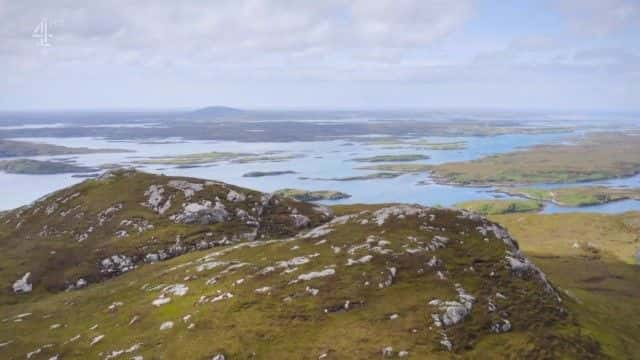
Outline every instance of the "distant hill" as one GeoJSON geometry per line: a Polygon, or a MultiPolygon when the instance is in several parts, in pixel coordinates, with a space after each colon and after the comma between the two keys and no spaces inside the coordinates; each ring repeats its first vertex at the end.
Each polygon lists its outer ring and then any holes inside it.
{"type": "Polygon", "coordinates": [[[230,117],[235,116],[245,115],[247,112],[243,110],[235,108],[222,106],[208,106],[188,113],[188,117],[192,119],[225,119],[230,117]]]}

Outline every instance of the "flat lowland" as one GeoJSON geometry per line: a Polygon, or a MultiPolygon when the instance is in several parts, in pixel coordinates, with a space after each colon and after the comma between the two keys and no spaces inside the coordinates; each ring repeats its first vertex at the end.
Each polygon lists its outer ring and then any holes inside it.
{"type": "Polygon", "coordinates": [[[505,185],[543,183],[560,183],[590,181],[630,176],[640,173],[640,135],[627,135],[619,133],[598,133],[589,135],[570,144],[554,144],[537,146],[524,150],[491,156],[472,161],[448,163],[433,166],[434,177],[440,182],[467,185],[505,185]]]}
{"type": "Polygon", "coordinates": [[[533,200],[552,202],[560,206],[564,206],[571,207],[597,205],[622,200],[631,199],[640,200],[640,188],[615,188],[600,186],[587,186],[583,187],[573,187],[548,189],[526,188],[503,188],[498,190],[511,195],[523,196],[533,200]]]}
{"type": "Polygon", "coordinates": [[[579,213],[567,214],[515,214],[491,216],[491,219],[505,226],[518,241],[522,250],[541,268],[559,289],[574,300],[567,303],[569,309],[579,315],[579,324],[585,335],[598,339],[605,354],[614,359],[628,359],[637,358],[640,347],[640,281],[640,260],[638,253],[640,246],[640,212],[631,212],[626,214],[612,215],[579,213]]]}
{"type": "Polygon", "coordinates": [[[539,201],[531,200],[474,200],[456,204],[455,207],[478,213],[484,215],[491,215],[526,212],[536,212],[541,210],[544,206],[539,201]]]}

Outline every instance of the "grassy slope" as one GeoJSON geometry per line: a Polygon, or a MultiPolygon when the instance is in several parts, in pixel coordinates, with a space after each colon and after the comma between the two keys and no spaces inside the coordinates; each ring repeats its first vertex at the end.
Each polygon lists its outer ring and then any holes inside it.
{"type": "MultiPolygon", "coordinates": [[[[439,343],[441,335],[429,317],[434,310],[426,303],[432,299],[458,299],[453,284],[458,283],[477,299],[471,316],[461,323],[445,329],[459,358],[589,358],[598,356],[598,347],[587,337],[580,335],[574,319],[559,312],[555,297],[542,289],[541,284],[532,278],[515,276],[504,262],[505,244],[490,234],[485,238],[476,229],[479,221],[459,218],[460,212],[428,208],[423,216],[389,217],[382,227],[375,224],[370,213],[362,213],[343,224],[332,225],[333,233],[317,238],[297,239],[232,248],[226,247],[184,255],[165,262],[148,265],[114,279],[82,290],[57,294],[40,299],[28,299],[0,308],[0,318],[7,319],[0,329],[0,342],[13,341],[0,349],[6,358],[23,358],[26,353],[51,343],[38,356],[45,359],[58,353],[63,359],[105,357],[109,352],[141,343],[140,349],[122,356],[144,355],[144,359],[165,358],[205,359],[222,352],[231,358],[278,358],[314,359],[326,352],[329,359],[376,358],[383,347],[392,346],[396,350],[408,350],[413,358],[452,358],[439,343]],[[154,308],[150,303],[159,296],[159,284],[185,283],[190,289],[185,296],[173,296],[169,304],[154,308]],[[264,275],[257,272],[279,261],[315,253],[320,254],[291,273],[280,270],[264,275]],[[363,244],[369,235],[384,237],[393,253],[384,255],[360,249],[349,254],[348,249],[363,244]],[[453,239],[444,249],[411,254],[404,250],[431,240],[435,233],[453,239]],[[336,275],[290,285],[298,275],[334,266],[336,275]],[[510,318],[514,330],[501,334],[490,333],[489,326],[499,313],[510,318]],[[226,265],[198,272],[197,266],[212,260],[249,263],[243,267],[225,273],[226,265]],[[397,276],[391,286],[381,289],[376,285],[385,279],[389,266],[397,267],[397,276]],[[225,292],[233,292],[234,298],[213,303],[198,304],[202,296],[208,299],[225,292]],[[494,300],[498,308],[494,313],[487,310],[487,298],[498,291],[507,296],[505,300],[494,300]],[[374,256],[370,263],[345,266],[348,258],[358,258],[368,252],[374,256]],[[348,300],[353,304],[348,311],[327,312],[323,310],[342,305],[348,300]],[[424,265],[435,254],[444,264],[433,269],[424,265]],[[159,327],[164,321],[174,321],[173,329],[160,332],[159,327]],[[271,285],[271,294],[256,294],[254,289],[271,285]],[[312,296],[305,291],[307,286],[319,289],[318,296],[312,296]],[[14,322],[15,316],[22,313],[33,313],[22,321],[14,322]],[[90,346],[91,339],[99,335],[106,336],[98,344],[90,346]],[[437,279],[437,268],[447,274],[447,280],[437,279]],[[218,277],[217,284],[207,285],[206,280],[218,277]],[[123,302],[112,311],[107,308],[115,302],[123,302]],[[388,318],[393,312],[400,315],[395,321],[388,318]],[[49,329],[52,324],[61,324],[61,328],[49,329]],[[434,230],[418,229],[427,224],[434,230]],[[331,247],[341,247],[337,255],[331,247]]],[[[339,213],[376,209],[375,205],[336,208],[339,213]]]]}
{"type": "Polygon", "coordinates": [[[469,201],[457,204],[454,206],[457,208],[468,210],[484,215],[491,215],[512,213],[531,212],[536,212],[542,209],[543,205],[539,202],[534,200],[476,200],[474,201],[469,201]]]}
{"type": "Polygon", "coordinates": [[[640,136],[609,133],[592,135],[571,145],[544,145],[525,150],[491,156],[472,161],[440,164],[433,167],[435,175],[440,181],[471,185],[506,184],[557,183],[583,181],[603,179],[634,175],[640,171],[640,136]]]}
{"type": "Polygon", "coordinates": [[[569,309],[576,314],[584,333],[596,338],[601,344],[605,353],[616,359],[630,359],[639,357],[637,351],[640,347],[640,301],[640,267],[634,264],[633,254],[640,246],[640,213],[631,213],[620,215],[582,214],[559,214],[555,215],[519,214],[493,216],[492,219],[501,223],[518,239],[521,247],[536,262],[555,284],[572,296],[578,302],[568,302],[569,309]]]}
{"type": "Polygon", "coordinates": [[[611,188],[599,186],[591,186],[587,187],[575,187],[565,188],[543,189],[530,188],[500,189],[506,193],[524,196],[534,200],[545,201],[550,201],[562,206],[585,206],[601,204],[626,199],[640,199],[640,189],[634,188],[611,188]]]}
{"type": "MultiPolygon", "coordinates": [[[[214,241],[226,238],[230,240],[255,229],[233,215],[226,222],[208,225],[191,225],[177,224],[170,220],[169,216],[180,211],[183,203],[219,198],[231,215],[235,213],[240,208],[258,218],[260,225],[256,237],[265,239],[291,235],[300,230],[291,225],[290,215],[294,208],[311,219],[309,226],[320,224],[323,220],[323,215],[316,211],[312,205],[278,197],[274,198],[263,209],[262,216],[257,216],[252,209],[260,206],[262,193],[221,183],[211,183],[187,201],[182,191],[165,186],[165,197],[173,196],[172,205],[163,216],[143,205],[148,199],[144,194],[151,185],[165,185],[171,180],[185,180],[196,183],[204,184],[204,180],[160,176],[137,172],[124,171],[109,179],[88,180],[80,184],[55,193],[29,207],[7,213],[0,221],[0,282],[10,284],[27,272],[31,272],[35,290],[29,296],[40,296],[52,291],[63,289],[81,277],[92,283],[106,277],[99,273],[97,264],[105,257],[115,254],[125,254],[141,261],[146,254],[172,248],[178,241],[182,247],[194,246],[202,241],[214,241]],[[140,233],[120,224],[123,220],[146,221],[155,227],[140,233]],[[120,203],[123,209],[105,217],[104,223],[100,225],[99,217],[101,212],[120,203]],[[245,194],[246,200],[239,202],[228,201],[226,197],[230,190],[245,194]],[[128,231],[128,237],[120,237],[115,234],[120,230],[128,231]],[[79,242],[78,236],[88,232],[87,240],[79,242]],[[86,231],[93,227],[93,232],[86,231]]],[[[15,301],[8,288],[0,292],[0,303],[15,301]]]]}

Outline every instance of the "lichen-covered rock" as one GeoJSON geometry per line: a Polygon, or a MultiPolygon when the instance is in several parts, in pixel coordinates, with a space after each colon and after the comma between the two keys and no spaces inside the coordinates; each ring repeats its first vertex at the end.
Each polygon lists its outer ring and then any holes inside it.
{"type": "Polygon", "coordinates": [[[491,327],[491,331],[495,332],[496,333],[502,333],[507,332],[511,330],[511,325],[510,321],[505,319],[502,319],[497,322],[492,324],[491,327]]]}
{"type": "Polygon", "coordinates": [[[32,291],[32,284],[28,283],[31,273],[27,272],[19,279],[14,282],[12,286],[13,290],[13,292],[18,294],[21,293],[28,293],[32,291]]]}
{"type": "Polygon", "coordinates": [[[246,199],[246,195],[244,194],[239,193],[233,190],[230,190],[227,195],[226,198],[228,201],[234,202],[238,202],[245,201],[246,199]]]}
{"type": "Polygon", "coordinates": [[[336,271],[332,268],[328,268],[321,271],[313,272],[308,273],[299,275],[297,279],[303,281],[307,281],[319,278],[335,275],[336,271]]]}
{"type": "Polygon", "coordinates": [[[148,189],[144,194],[148,198],[144,205],[150,208],[159,214],[164,214],[171,206],[171,201],[172,197],[164,197],[165,190],[163,186],[159,185],[151,185],[148,189]]]}
{"type": "Polygon", "coordinates": [[[205,184],[199,183],[191,182],[183,180],[170,180],[166,185],[170,187],[182,191],[186,199],[190,199],[193,196],[198,192],[203,190],[205,184]]]}
{"type": "Polygon", "coordinates": [[[174,222],[184,224],[200,224],[204,225],[209,224],[213,224],[223,222],[228,218],[229,214],[221,202],[217,202],[213,205],[211,201],[204,200],[198,203],[189,203],[184,205],[182,212],[175,214],[170,217],[174,222]]]}
{"type": "Polygon", "coordinates": [[[291,217],[293,222],[293,226],[296,228],[300,228],[308,226],[310,222],[310,219],[306,216],[298,214],[294,214],[289,216],[291,217]]]}
{"type": "Polygon", "coordinates": [[[105,258],[100,261],[100,272],[103,274],[115,275],[129,271],[135,268],[135,264],[132,257],[120,254],[116,254],[109,257],[105,258]]]}

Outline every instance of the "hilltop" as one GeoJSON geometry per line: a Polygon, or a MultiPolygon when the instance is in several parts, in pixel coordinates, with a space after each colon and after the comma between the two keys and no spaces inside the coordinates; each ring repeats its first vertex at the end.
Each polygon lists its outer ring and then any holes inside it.
{"type": "Polygon", "coordinates": [[[603,356],[597,341],[582,333],[571,307],[572,300],[557,290],[538,267],[528,260],[505,229],[483,217],[464,211],[405,205],[336,206],[332,212],[323,207],[213,181],[160,176],[130,171],[117,171],[55,193],[26,207],[0,215],[0,278],[6,285],[1,300],[0,356],[8,358],[137,358],[234,359],[238,358],[365,359],[378,357],[439,358],[461,357],[524,358],[594,358],[603,356]]]}
{"type": "Polygon", "coordinates": [[[216,182],[186,178],[172,178],[126,170],[119,170],[54,193],[28,206],[5,214],[0,220],[0,263],[5,264],[0,270],[0,280],[7,282],[18,274],[30,273],[29,279],[33,286],[34,293],[57,291],[93,283],[136,268],[140,264],[167,259],[190,251],[243,241],[291,236],[301,229],[319,224],[329,219],[329,209],[216,182]]]}

